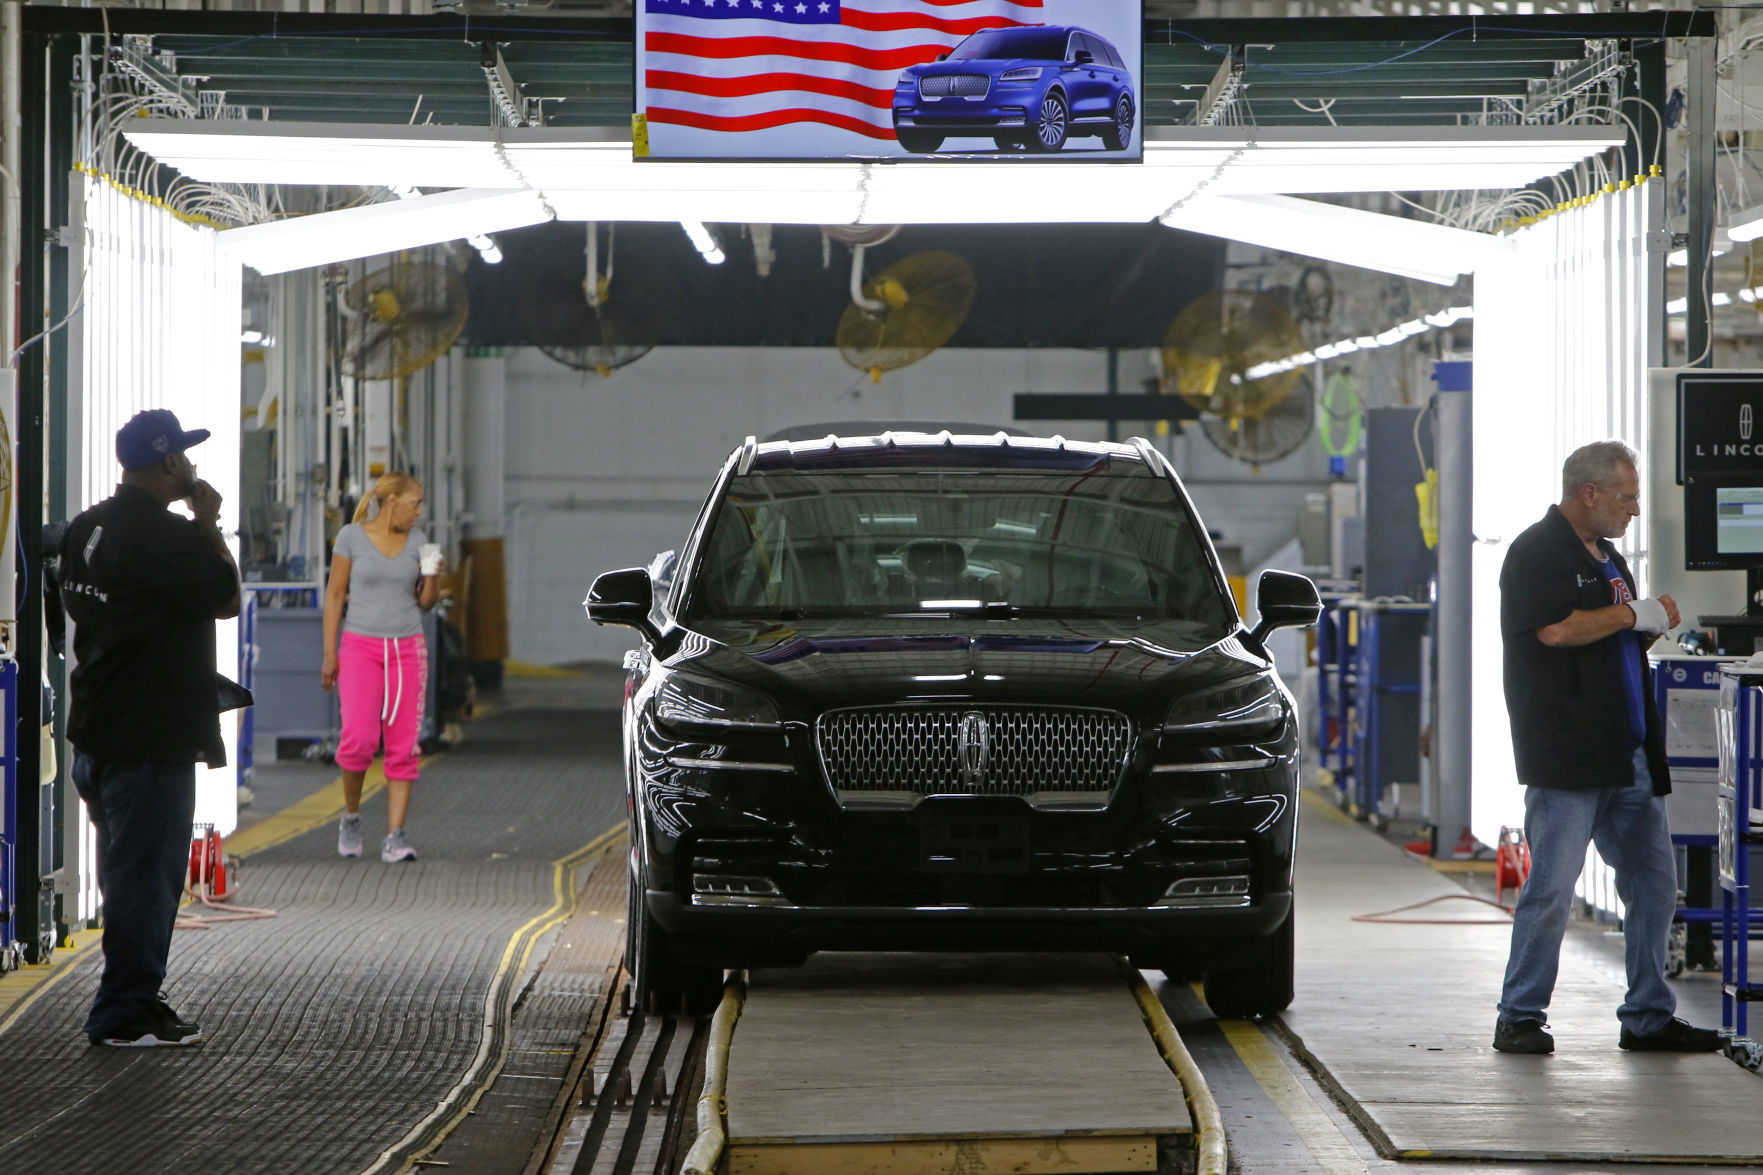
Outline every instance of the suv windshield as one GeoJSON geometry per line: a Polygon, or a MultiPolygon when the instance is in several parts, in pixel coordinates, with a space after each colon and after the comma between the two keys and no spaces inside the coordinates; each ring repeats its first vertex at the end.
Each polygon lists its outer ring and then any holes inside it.
{"type": "Polygon", "coordinates": [[[1068,36],[1065,29],[1027,28],[981,32],[970,36],[952,49],[948,55],[948,60],[987,59],[1029,59],[1059,61],[1065,58],[1068,36]]]}
{"type": "Polygon", "coordinates": [[[734,478],[707,538],[688,612],[694,618],[854,616],[971,610],[992,613],[1178,620],[1223,627],[1229,615],[1204,545],[1172,484],[1136,463],[1111,462],[1087,470],[757,472],[734,478]]]}

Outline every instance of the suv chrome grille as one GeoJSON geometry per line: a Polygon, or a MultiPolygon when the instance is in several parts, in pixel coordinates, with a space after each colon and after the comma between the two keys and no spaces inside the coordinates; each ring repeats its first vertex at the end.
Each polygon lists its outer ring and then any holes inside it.
{"type": "Polygon", "coordinates": [[[1065,707],[939,705],[860,708],[828,712],[817,721],[816,738],[823,769],[841,803],[910,803],[931,795],[1021,796],[1035,803],[1105,805],[1125,766],[1131,749],[1131,725],[1126,715],[1115,711],[1065,707]]]}
{"type": "Polygon", "coordinates": [[[921,78],[919,82],[920,95],[928,97],[945,97],[949,96],[972,97],[984,97],[989,91],[990,78],[985,75],[934,75],[921,78]]]}

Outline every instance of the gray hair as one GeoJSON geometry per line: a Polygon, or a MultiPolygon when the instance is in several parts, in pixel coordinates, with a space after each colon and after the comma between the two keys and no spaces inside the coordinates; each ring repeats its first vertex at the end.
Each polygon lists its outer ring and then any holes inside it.
{"type": "Polygon", "coordinates": [[[1562,471],[1563,485],[1563,500],[1570,498],[1584,485],[1608,486],[1616,480],[1618,465],[1625,464],[1638,469],[1638,460],[1634,451],[1620,440],[1606,440],[1585,445],[1572,452],[1565,460],[1562,471]]]}

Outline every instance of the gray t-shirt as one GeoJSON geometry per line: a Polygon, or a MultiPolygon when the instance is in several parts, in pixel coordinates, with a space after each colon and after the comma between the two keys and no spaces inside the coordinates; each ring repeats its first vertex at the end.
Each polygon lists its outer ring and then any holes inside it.
{"type": "Polygon", "coordinates": [[[342,631],[377,638],[404,638],[421,631],[421,618],[416,596],[420,570],[420,547],[428,541],[423,531],[412,527],[401,552],[393,558],[386,558],[358,524],[351,523],[341,528],[334,545],[334,553],[350,559],[349,597],[342,631]]]}

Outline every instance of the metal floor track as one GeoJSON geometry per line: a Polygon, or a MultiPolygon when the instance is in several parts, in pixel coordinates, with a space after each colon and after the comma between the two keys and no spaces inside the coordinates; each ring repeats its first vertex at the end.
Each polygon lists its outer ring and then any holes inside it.
{"type": "Polygon", "coordinates": [[[367,853],[354,861],[336,857],[334,827],[323,827],[246,860],[238,902],[277,910],[278,917],[176,932],[166,996],[184,1017],[201,1023],[208,1040],[193,1049],[94,1049],[79,1032],[101,962],[89,957],[58,981],[0,1040],[0,1170],[43,1172],[351,1173],[396,1168],[462,1108],[497,1049],[499,992],[516,992],[562,884],[580,885],[591,859],[570,879],[564,861],[618,824],[624,815],[616,711],[517,708],[474,723],[462,745],[429,763],[415,789],[407,831],[421,858],[389,867],[374,852],[385,825],[384,793],[363,806],[367,853]]]}

